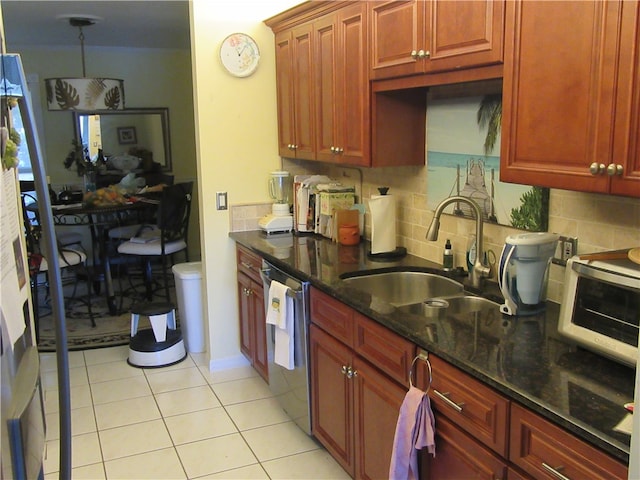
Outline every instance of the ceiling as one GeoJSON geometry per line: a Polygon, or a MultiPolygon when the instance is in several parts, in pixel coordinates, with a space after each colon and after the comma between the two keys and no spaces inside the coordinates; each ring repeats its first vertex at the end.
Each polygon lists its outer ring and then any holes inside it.
{"type": "Polygon", "coordinates": [[[69,26],[68,16],[87,17],[100,17],[93,26],[84,27],[85,47],[171,48],[190,49],[188,0],[76,0],[70,1],[42,0],[1,0],[2,14],[8,52],[14,47],[25,46],[80,46],[78,27],[69,26]]]}

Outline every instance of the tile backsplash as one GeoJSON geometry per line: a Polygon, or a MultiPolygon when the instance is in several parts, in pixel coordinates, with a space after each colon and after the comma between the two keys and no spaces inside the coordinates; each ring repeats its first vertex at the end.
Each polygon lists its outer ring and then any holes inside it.
{"type": "MultiPolygon", "coordinates": [[[[453,246],[455,266],[466,266],[466,250],[469,236],[475,232],[475,224],[473,220],[446,215],[442,217],[438,242],[426,241],[425,236],[434,211],[427,209],[427,167],[351,168],[339,167],[317,163],[284,159],[282,168],[293,174],[324,174],[343,183],[355,185],[358,201],[366,205],[365,226],[365,237],[370,238],[370,218],[367,199],[378,193],[377,186],[389,186],[389,194],[396,195],[397,213],[397,245],[406,247],[409,253],[441,264],[445,240],[449,238],[453,246]]],[[[551,189],[550,197],[549,231],[578,238],[578,253],[582,253],[640,246],[640,199],[551,189]]],[[[509,227],[484,223],[485,248],[499,257],[505,237],[520,231],[509,227]]],[[[560,301],[565,268],[553,264],[550,272],[548,296],[551,300],[560,301]]]]}

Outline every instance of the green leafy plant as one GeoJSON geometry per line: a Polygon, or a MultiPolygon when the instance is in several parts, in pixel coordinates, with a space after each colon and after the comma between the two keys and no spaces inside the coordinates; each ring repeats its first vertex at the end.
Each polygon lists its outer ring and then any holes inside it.
{"type": "Polygon", "coordinates": [[[89,157],[88,148],[84,146],[75,139],[71,142],[73,147],[67,156],[64,161],[64,165],[67,170],[75,166],[78,175],[83,176],[86,172],[96,171],[96,166],[89,157]]]}
{"type": "Polygon", "coordinates": [[[501,94],[493,94],[484,96],[481,101],[477,114],[477,122],[481,129],[487,128],[487,132],[484,145],[484,151],[487,156],[493,151],[501,127],[502,111],[502,98],[501,94]]]}

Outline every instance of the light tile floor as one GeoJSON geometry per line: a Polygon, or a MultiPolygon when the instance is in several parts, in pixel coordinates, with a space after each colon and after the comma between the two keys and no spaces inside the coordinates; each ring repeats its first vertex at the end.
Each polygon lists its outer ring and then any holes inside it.
{"type": "MultiPolygon", "coordinates": [[[[185,361],[173,366],[156,369],[137,369],[126,364],[128,346],[69,352],[72,419],[72,478],[77,479],[343,479],[350,478],[324,449],[295,425],[272,397],[268,386],[250,366],[211,373],[204,354],[190,354],[185,361]]],[[[47,436],[44,466],[46,479],[58,478],[59,433],[56,361],[54,354],[41,354],[42,383],[44,388],[47,436]]]]}

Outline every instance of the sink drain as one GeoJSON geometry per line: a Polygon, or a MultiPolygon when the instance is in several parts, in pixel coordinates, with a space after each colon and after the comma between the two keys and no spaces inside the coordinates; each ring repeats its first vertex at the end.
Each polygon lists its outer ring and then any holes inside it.
{"type": "Polygon", "coordinates": [[[422,308],[424,316],[432,318],[440,318],[444,316],[449,304],[446,300],[438,298],[430,299],[423,302],[422,308]]]}

